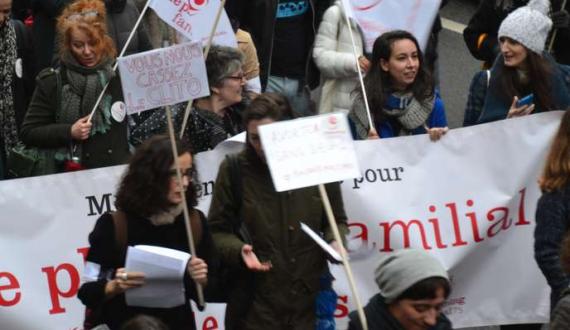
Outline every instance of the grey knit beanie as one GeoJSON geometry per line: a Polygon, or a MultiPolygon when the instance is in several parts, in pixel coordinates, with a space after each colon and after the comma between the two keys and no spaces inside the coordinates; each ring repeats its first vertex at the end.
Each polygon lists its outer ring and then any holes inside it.
{"type": "Polygon", "coordinates": [[[375,271],[375,278],[381,294],[385,299],[386,303],[391,303],[401,295],[406,290],[422,280],[432,277],[441,277],[449,280],[447,272],[443,267],[438,260],[431,256],[423,250],[406,249],[404,250],[399,250],[389,255],[382,257],[378,266],[375,271]]]}
{"type": "Polygon", "coordinates": [[[548,15],[550,7],[550,0],[530,0],[527,6],[520,7],[508,15],[501,24],[498,33],[498,38],[507,37],[512,39],[522,44],[527,48],[540,55],[543,52],[548,35],[552,26],[552,22],[548,15]]]}

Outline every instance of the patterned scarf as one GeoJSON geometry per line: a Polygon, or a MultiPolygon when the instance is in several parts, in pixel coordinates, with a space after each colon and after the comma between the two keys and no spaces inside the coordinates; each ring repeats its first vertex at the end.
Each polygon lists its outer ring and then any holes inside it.
{"type": "Polygon", "coordinates": [[[18,141],[17,127],[15,117],[12,83],[14,78],[14,67],[17,55],[16,42],[16,33],[13,25],[8,22],[0,27],[0,77],[3,77],[0,80],[0,133],[4,142],[4,147],[6,152],[16,145],[18,141]]]}

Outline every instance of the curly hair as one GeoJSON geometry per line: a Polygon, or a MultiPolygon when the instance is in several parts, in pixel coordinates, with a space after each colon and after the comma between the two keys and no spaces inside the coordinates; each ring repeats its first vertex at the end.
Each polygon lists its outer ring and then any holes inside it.
{"type": "Polygon", "coordinates": [[[57,20],[57,28],[60,57],[70,52],[71,42],[71,35],[73,31],[79,30],[85,33],[93,42],[94,50],[101,53],[104,58],[114,58],[116,54],[115,44],[107,32],[106,17],[106,10],[103,1],[99,0],[78,0],[67,6],[57,20]]]}
{"type": "Polygon", "coordinates": [[[564,189],[563,188],[568,184],[570,176],[570,111],[566,111],[561,120],[559,128],[555,136],[550,149],[543,172],[542,176],[539,181],[539,186],[543,192],[551,192],[564,189]]]}
{"type": "MultiPolygon", "coordinates": [[[[167,136],[157,135],[147,140],[137,148],[129,163],[128,168],[122,179],[117,192],[115,204],[116,208],[130,214],[135,214],[147,218],[160,212],[168,210],[173,205],[168,199],[168,195],[171,177],[171,171],[174,161],[170,140],[167,136]]],[[[197,206],[197,199],[196,188],[192,180],[186,192],[186,199],[189,206],[197,206]]],[[[191,153],[189,145],[183,142],[177,141],[178,156],[191,153]]]]}
{"type": "MultiPolygon", "coordinates": [[[[409,88],[416,100],[422,102],[434,95],[434,85],[432,77],[427,69],[422,51],[417,40],[411,33],[401,30],[396,30],[384,33],[375,40],[373,47],[372,57],[370,65],[370,69],[364,79],[364,86],[366,90],[368,102],[373,116],[376,122],[382,122],[386,119],[382,111],[387,95],[394,91],[391,74],[381,69],[381,60],[388,61],[392,54],[393,45],[397,41],[405,39],[412,41],[415,45],[418,53],[419,67],[417,74],[414,81],[409,88]]],[[[354,91],[357,97],[363,97],[359,86],[354,91]]]]}

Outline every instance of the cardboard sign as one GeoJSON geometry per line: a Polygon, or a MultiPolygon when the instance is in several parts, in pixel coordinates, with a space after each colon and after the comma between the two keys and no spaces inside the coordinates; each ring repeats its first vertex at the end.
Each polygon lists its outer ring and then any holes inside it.
{"type": "Polygon", "coordinates": [[[344,113],[334,113],[259,126],[259,131],[266,158],[272,175],[273,181],[277,191],[283,191],[353,178],[360,176],[359,168],[352,138],[350,134],[347,117],[344,113]]]}
{"type": "Polygon", "coordinates": [[[125,57],[118,59],[122,85],[128,115],[162,106],[174,104],[209,95],[209,88],[207,74],[201,46],[199,43],[189,43],[161,49],[158,49],[125,57]]]}
{"type": "Polygon", "coordinates": [[[422,50],[425,50],[429,36],[431,32],[433,23],[440,6],[441,0],[342,0],[342,4],[349,16],[355,20],[363,31],[365,39],[365,48],[367,53],[371,53],[373,44],[377,37],[386,32],[398,29],[409,31],[416,37],[422,50]]]}
{"type": "MultiPolygon", "coordinates": [[[[221,5],[220,0],[151,0],[150,6],[163,21],[175,29],[186,38],[194,42],[201,41],[204,45],[210,35],[216,16],[221,5]]],[[[237,42],[230,21],[224,9],[222,13],[214,37],[214,43],[233,47],[237,47],[237,42]]]]}

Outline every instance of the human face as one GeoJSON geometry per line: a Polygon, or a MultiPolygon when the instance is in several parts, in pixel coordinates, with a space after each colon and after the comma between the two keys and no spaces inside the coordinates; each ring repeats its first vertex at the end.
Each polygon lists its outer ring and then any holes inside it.
{"type": "Polygon", "coordinates": [[[438,288],[436,292],[436,297],[432,299],[425,299],[417,300],[405,299],[399,300],[389,305],[389,311],[400,323],[405,330],[424,330],[434,326],[436,323],[442,307],[445,300],[443,288],[438,288]]]}
{"type": "Polygon", "coordinates": [[[100,61],[102,56],[101,52],[97,46],[97,41],[90,37],[88,35],[86,32],[80,29],[75,28],[71,30],[70,39],[70,49],[72,54],[79,64],[86,67],[93,67],[97,65],[100,61]]]}
{"type": "Polygon", "coordinates": [[[500,41],[500,47],[504,60],[504,65],[508,67],[521,68],[525,68],[526,59],[528,55],[528,51],[523,45],[516,41],[510,38],[504,37],[500,41]]]}
{"type": "Polygon", "coordinates": [[[420,66],[418,49],[413,41],[408,39],[400,39],[392,42],[391,52],[389,60],[380,59],[381,69],[390,74],[391,79],[394,89],[403,91],[407,90],[410,85],[414,82],[420,66]]]}
{"type": "Polygon", "coordinates": [[[252,120],[248,123],[247,127],[247,131],[248,141],[254,149],[258,156],[265,162],[266,160],[258,130],[258,127],[262,125],[269,124],[274,122],[274,120],[270,118],[265,118],[260,120],[252,120]]]}
{"type": "Polygon", "coordinates": [[[9,19],[11,14],[12,2],[12,0],[0,0],[0,27],[3,27],[9,19]]]}
{"type": "Polygon", "coordinates": [[[236,71],[229,76],[224,79],[221,87],[214,89],[218,94],[222,101],[228,106],[241,102],[242,96],[243,86],[245,85],[246,81],[243,71],[241,70],[236,71]]]}
{"type": "Polygon", "coordinates": [[[170,177],[168,197],[168,201],[176,205],[180,204],[183,200],[182,194],[185,192],[189,185],[192,180],[191,174],[192,170],[192,157],[189,153],[185,153],[178,157],[178,164],[179,164],[182,176],[182,186],[183,190],[180,189],[177,178],[175,164],[172,165],[170,171],[170,177]]]}

